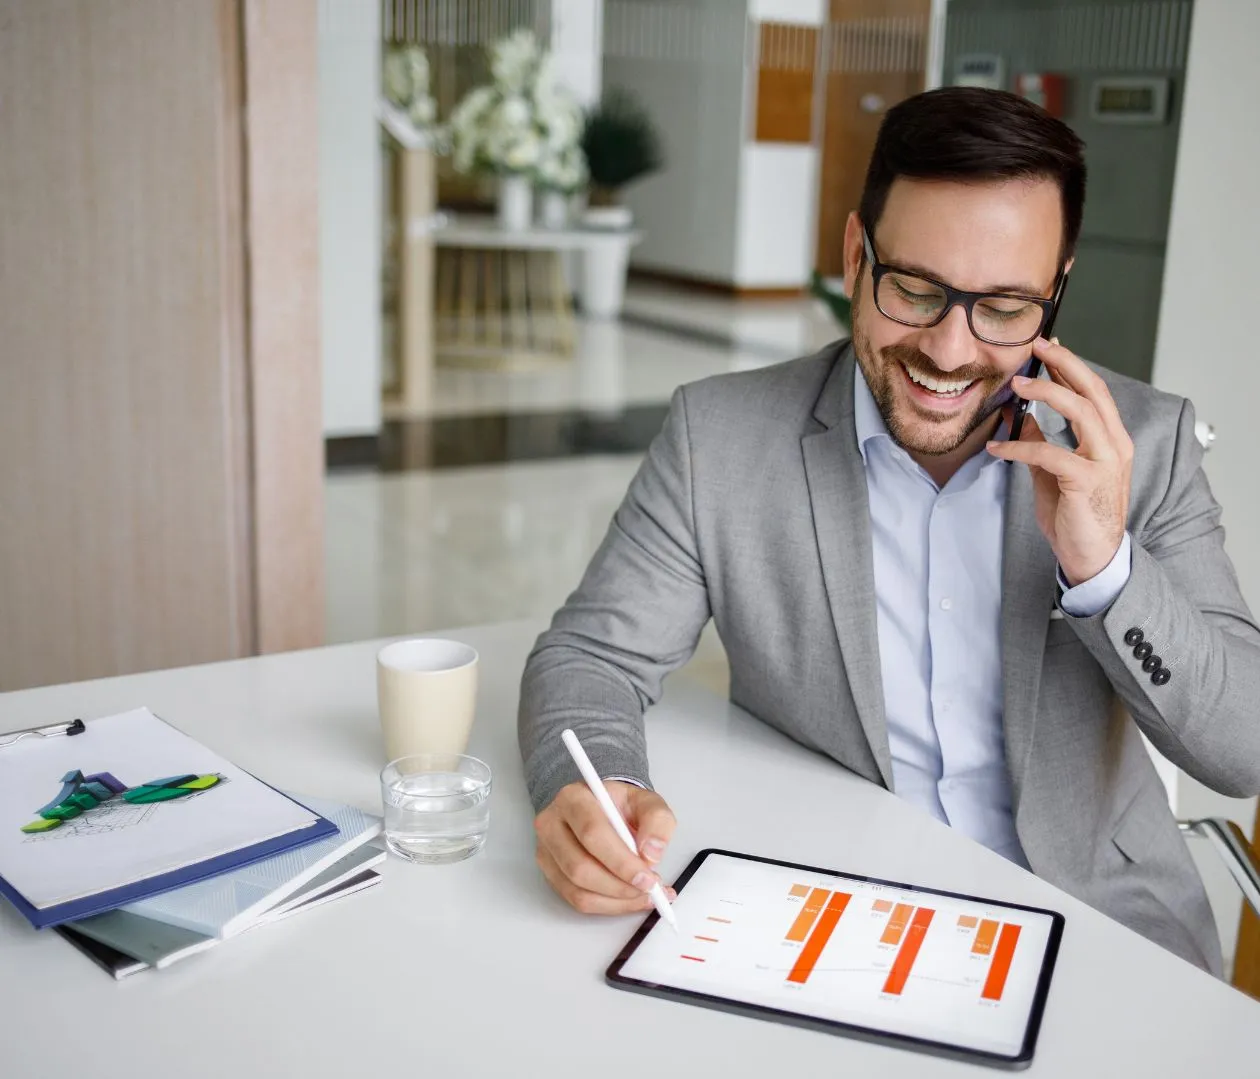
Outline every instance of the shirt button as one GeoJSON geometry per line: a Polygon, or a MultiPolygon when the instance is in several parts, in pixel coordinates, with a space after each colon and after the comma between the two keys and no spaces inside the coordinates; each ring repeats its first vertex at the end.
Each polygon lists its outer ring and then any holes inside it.
{"type": "Polygon", "coordinates": [[[952,599],[947,597],[941,599],[940,604],[941,609],[947,611],[952,610],[952,599]]]}

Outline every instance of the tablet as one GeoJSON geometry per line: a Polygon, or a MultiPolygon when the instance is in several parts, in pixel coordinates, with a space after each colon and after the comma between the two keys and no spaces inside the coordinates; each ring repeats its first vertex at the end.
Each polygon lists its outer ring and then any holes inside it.
{"type": "Polygon", "coordinates": [[[676,884],[677,934],[653,912],[607,970],[607,980],[614,987],[989,1065],[1022,1068],[1031,1062],[1063,928],[1061,913],[716,850],[698,853],[676,884]]]}

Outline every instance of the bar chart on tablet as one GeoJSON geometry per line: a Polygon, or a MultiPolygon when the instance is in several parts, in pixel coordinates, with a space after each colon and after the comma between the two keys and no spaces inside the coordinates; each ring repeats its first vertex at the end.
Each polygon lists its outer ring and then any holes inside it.
{"type": "Polygon", "coordinates": [[[969,1037],[970,1043],[1004,1052],[1013,1031],[1022,1031],[1035,990],[1050,923],[1047,916],[840,877],[813,877],[785,867],[711,856],[681,892],[675,908],[682,936],[652,932],[624,967],[623,974],[704,991],[720,986],[724,996],[858,1024],[872,1024],[921,1036],[969,1037]]]}

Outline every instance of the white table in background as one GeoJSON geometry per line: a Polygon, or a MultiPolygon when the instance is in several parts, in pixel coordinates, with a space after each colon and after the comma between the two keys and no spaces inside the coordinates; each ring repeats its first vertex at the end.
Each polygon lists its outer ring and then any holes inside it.
{"type": "MultiPolygon", "coordinates": [[[[490,837],[481,855],[451,867],[415,867],[390,858],[381,887],[244,936],[176,966],[116,984],[54,933],[34,931],[0,901],[0,1074],[6,1079],[47,1079],[76,1069],[107,1079],[160,1069],[187,1079],[266,1076],[572,1076],[584,1079],[877,1075],[882,1078],[992,1074],[988,1069],[616,991],[602,983],[602,971],[638,922],[579,917],[552,895],[533,865],[531,815],[516,749],[515,718],[519,672],[540,625],[531,621],[453,632],[481,652],[480,702],[471,749],[496,771],[490,837]]],[[[782,736],[685,678],[676,678],[648,721],[655,780],[681,821],[663,869],[672,878],[700,848],[715,846],[1061,910],[1068,921],[1031,1074],[1053,1076],[1254,1076],[1260,1060],[1260,1006],[1061,892],[782,736]]],[[[0,695],[0,731],[147,705],[238,763],[278,785],[379,809],[377,778],[382,752],[375,711],[374,642],[0,695]]]]}
{"type": "Polygon", "coordinates": [[[450,359],[485,359],[501,361],[532,357],[571,358],[575,339],[569,283],[563,260],[569,252],[579,256],[578,289],[585,317],[604,319],[617,318],[622,308],[629,252],[643,237],[638,231],[605,231],[581,228],[552,229],[536,226],[518,230],[503,229],[494,217],[455,215],[428,232],[439,251],[435,291],[437,355],[450,359]]]}

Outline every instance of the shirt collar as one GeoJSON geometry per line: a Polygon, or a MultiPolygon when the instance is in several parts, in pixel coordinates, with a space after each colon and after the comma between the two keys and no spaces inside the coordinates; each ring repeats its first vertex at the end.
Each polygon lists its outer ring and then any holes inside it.
{"type": "Polygon", "coordinates": [[[860,451],[865,462],[867,458],[867,446],[870,441],[881,437],[892,439],[866,380],[860,363],[855,359],[854,367],[855,373],[854,408],[855,429],[860,451]]]}

